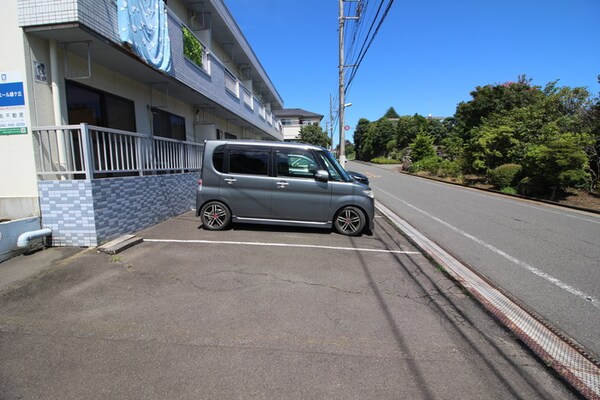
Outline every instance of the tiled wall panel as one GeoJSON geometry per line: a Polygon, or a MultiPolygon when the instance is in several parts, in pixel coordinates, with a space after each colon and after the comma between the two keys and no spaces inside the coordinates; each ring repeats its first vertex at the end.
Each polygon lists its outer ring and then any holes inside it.
{"type": "Polygon", "coordinates": [[[77,180],[66,180],[64,181],[40,181],[38,185],[40,197],[40,207],[42,215],[42,226],[52,229],[52,246],[80,246],[89,247],[97,245],[95,222],[95,215],[93,207],[92,186],[91,181],[77,180]]]}
{"type": "Polygon", "coordinates": [[[93,180],[39,181],[39,188],[42,217],[42,226],[52,228],[52,246],[74,246],[93,247],[119,236],[140,230],[194,208],[197,181],[199,177],[198,173],[181,174],[100,179],[93,180]]]}
{"type": "Polygon", "coordinates": [[[99,242],[104,242],[122,234],[134,232],[150,226],[191,209],[195,206],[195,195],[199,173],[162,175],[142,177],[130,177],[94,180],[93,190],[94,206],[97,224],[96,228],[99,242]]]}

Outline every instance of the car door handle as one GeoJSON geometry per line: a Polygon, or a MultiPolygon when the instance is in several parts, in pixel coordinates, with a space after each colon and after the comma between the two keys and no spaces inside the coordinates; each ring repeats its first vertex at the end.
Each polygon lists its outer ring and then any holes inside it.
{"type": "Polygon", "coordinates": [[[280,189],[286,188],[289,184],[288,182],[284,181],[281,181],[277,182],[277,187],[280,189]]]}
{"type": "Polygon", "coordinates": [[[233,178],[224,178],[224,182],[225,181],[230,185],[237,181],[237,179],[233,178]]]}

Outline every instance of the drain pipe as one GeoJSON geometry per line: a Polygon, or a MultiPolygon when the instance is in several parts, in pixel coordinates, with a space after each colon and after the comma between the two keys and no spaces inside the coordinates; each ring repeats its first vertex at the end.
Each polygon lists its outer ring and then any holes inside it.
{"type": "Polygon", "coordinates": [[[27,232],[24,233],[19,236],[17,242],[17,247],[20,249],[28,248],[31,240],[38,239],[44,237],[50,236],[52,234],[52,230],[48,228],[44,228],[39,230],[27,232]]]}

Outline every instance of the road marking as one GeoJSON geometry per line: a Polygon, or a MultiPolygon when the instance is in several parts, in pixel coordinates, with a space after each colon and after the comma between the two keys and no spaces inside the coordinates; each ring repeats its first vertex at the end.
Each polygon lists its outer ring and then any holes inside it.
{"type": "Polygon", "coordinates": [[[401,199],[382,189],[378,188],[377,189],[418,212],[428,217],[452,230],[510,261],[524,269],[568,292],[582,299],[600,309],[600,301],[597,299],[573,287],[550,275],[514,257],[507,253],[484,241],[460,229],[437,217],[401,199]]]}
{"type": "Polygon", "coordinates": [[[376,249],[362,248],[344,247],[332,246],[312,245],[277,243],[255,242],[227,241],[205,240],[182,240],[160,239],[150,239],[144,238],[143,241],[146,242],[173,243],[209,244],[243,245],[252,246],[277,247],[306,248],[315,249],[338,250],[347,251],[385,253],[392,254],[413,254],[417,255],[422,253],[415,251],[406,251],[394,250],[376,249]]]}
{"type": "Polygon", "coordinates": [[[548,207],[560,208],[562,206],[555,204],[544,203],[547,207],[531,204],[527,204],[536,201],[515,197],[507,197],[501,193],[483,192],[476,188],[466,187],[454,185],[442,182],[433,181],[433,180],[418,178],[415,179],[421,179],[421,182],[435,186],[439,186],[457,191],[469,190],[476,196],[487,198],[491,198],[504,203],[517,203],[521,206],[534,209],[545,212],[591,223],[596,224],[600,224],[600,218],[593,219],[594,215],[582,210],[570,209],[570,213],[563,211],[550,210],[548,207]],[[578,215],[573,215],[576,213],[582,213],[591,217],[585,217],[578,215]]]}

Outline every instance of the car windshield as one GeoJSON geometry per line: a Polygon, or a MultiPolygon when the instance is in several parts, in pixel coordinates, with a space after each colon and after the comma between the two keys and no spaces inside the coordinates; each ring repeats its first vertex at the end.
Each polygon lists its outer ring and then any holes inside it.
{"type": "Polygon", "coordinates": [[[319,156],[325,164],[329,173],[331,179],[338,181],[344,181],[348,182],[353,180],[341,166],[331,153],[327,151],[318,151],[319,156]]]}

